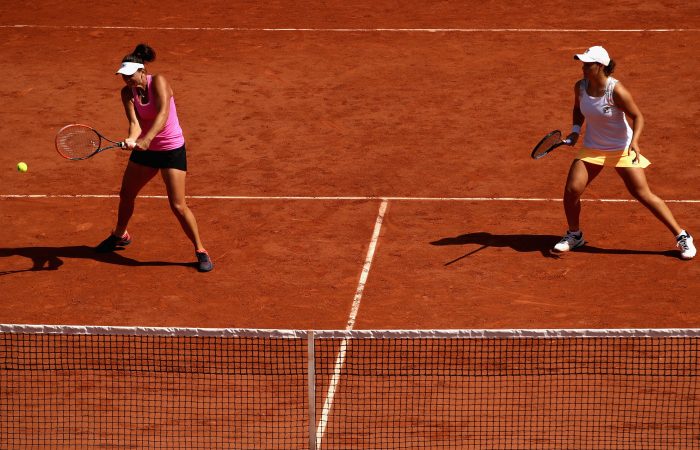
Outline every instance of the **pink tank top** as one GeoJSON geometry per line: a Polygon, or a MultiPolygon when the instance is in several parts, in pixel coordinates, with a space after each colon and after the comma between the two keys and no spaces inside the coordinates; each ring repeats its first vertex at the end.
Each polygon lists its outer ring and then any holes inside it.
{"type": "MultiPolygon", "coordinates": [[[[180,126],[175,105],[174,96],[171,96],[170,101],[169,114],[163,129],[154,137],[149,146],[149,150],[174,150],[184,145],[184,136],[180,126]]],[[[155,92],[152,82],[152,75],[147,75],[147,87],[148,103],[142,105],[135,87],[133,90],[134,105],[142,131],[140,137],[143,137],[152,127],[159,110],[155,102],[155,92]]]]}

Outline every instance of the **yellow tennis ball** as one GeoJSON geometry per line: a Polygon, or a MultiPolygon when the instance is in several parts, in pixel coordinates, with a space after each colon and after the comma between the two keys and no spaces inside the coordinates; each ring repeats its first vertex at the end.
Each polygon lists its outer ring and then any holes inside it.
{"type": "Polygon", "coordinates": [[[17,165],[17,170],[20,172],[27,172],[28,168],[27,164],[24,162],[19,162],[17,165]]]}

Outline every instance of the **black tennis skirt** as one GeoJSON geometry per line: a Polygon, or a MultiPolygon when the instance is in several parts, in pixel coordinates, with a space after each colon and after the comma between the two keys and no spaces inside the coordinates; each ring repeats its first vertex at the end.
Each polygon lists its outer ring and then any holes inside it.
{"type": "Polygon", "coordinates": [[[187,162],[185,145],[173,150],[134,150],[132,151],[129,159],[135,163],[154,168],[161,169],[165,169],[169,168],[187,171],[187,162]]]}

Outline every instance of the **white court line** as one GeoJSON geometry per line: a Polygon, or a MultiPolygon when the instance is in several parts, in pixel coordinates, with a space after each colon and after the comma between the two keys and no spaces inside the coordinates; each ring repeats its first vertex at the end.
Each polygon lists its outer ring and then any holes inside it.
{"type": "MultiPolygon", "coordinates": [[[[369,273],[375,252],[377,246],[382,225],[388,204],[388,200],[384,199],[380,206],[371,240],[353,302],[349,318],[345,330],[351,332],[354,326],[369,273]]],[[[340,379],[340,375],[343,368],[347,350],[348,338],[344,338],[341,343],[338,355],[336,359],[332,378],[331,378],[316,432],[316,448],[320,449],[330,413],[333,405],[334,397],[340,379]]]]}
{"type": "Polygon", "coordinates": [[[167,31],[215,31],[238,32],[326,32],[349,33],[376,33],[387,32],[410,33],[498,33],[502,32],[547,33],[580,33],[611,32],[618,33],[658,32],[662,33],[671,32],[699,32],[699,28],[660,28],[638,29],[581,29],[559,28],[261,28],[239,27],[155,27],[121,26],[71,25],[49,25],[27,24],[16,24],[14,25],[0,25],[0,28],[7,28],[24,29],[28,28],[45,29],[75,29],[108,30],[167,31]]]}
{"type": "Polygon", "coordinates": [[[354,327],[362,296],[367,280],[378,242],[382,224],[385,216],[388,205],[388,200],[384,199],[381,204],[375,221],[375,225],[363,267],[354,298],[349,318],[346,327],[346,331],[351,331],[354,327]]]}
{"type": "MultiPolygon", "coordinates": [[[[189,199],[218,200],[260,200],[331,201],[367,201],[376,200],[399,201],[410,201],[481,202],[561,202],[562,198],[532,198],[510,197],[413,197],[391,196],[236,196],[214,195],[194,195],[185,197],[189,199]]],[[[0,194],[0,198],[25,198],[30,199],[53,198],[119,198],[118,194],[0,194]]],[[[602,198],[600,199],[581,199],[585,202],[620,203],[637,203],[636,199],[616,199],[602,198]]],[[[663,199],[667,203],[700,203],[698,199],[663,199]]],[[[167,195],[140,195],[138,199],[167,199],[167,195]]]]}

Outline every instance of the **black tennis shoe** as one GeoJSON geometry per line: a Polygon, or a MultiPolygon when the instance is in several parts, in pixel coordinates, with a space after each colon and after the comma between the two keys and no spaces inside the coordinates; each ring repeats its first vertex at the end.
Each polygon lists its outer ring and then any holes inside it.
{"type": "Polygon", "coordinates": [[[210,272],[213,268],[213,264],[209,255],[206,250],[201,251],[196,251],[196,256],[198,261],[197,265],[198,271],[203,272],[210,272]]]}
{"type": "Polygon", "coordinates": [[[95,251],[99,253],[105,253],[112,252],[118,249],[124,248],[131,243],[131,238],[127,231],[120,237],[116,236],[112,234],[95,247],[95,251]]]}

